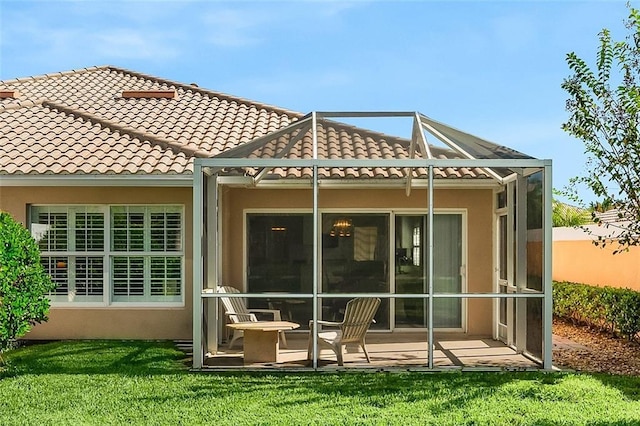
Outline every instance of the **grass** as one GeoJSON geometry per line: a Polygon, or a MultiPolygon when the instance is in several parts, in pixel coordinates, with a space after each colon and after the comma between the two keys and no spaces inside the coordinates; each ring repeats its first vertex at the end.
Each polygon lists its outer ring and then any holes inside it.
{"type": "Polygon", "coordinates": [[[96,341],[90,342],[58,342],[24,347],[6,354],[7,365],[0,375],[0,424],[230,424],[446,424],[571,425],[640,424],[640,378],[608,375],[564,373],[371,373],[359,372],[327,373],[190,373],[184,363],[182,354],[169,343],[96,341]]]}

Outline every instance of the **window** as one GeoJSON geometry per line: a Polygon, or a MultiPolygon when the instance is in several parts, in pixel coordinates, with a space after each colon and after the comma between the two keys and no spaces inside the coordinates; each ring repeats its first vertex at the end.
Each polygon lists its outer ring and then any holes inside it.
{"type": "Polygon", "coordinates": [[[43,264],[57,286],[50,296],[53,302],[78,302],[106,304],[124,302],[154,303],[182,302],[183,286],[183,238],[182,207],[176,206],[31,206],[31,230],[40,247],[43,264]]]}
{"type": "Polygon", "coordinates": [[[421,266],[421,243],[422,245],[421,229],[420,225],[418,225],[413,227],[412,251],[412,262],[414,266],[421,266]]]}
{"type": "Polygon", "coordinates": [[[113,273],[113,301],[181,301],[181,282],[182,260],[182,229],[181,210],[169,207],[127,206],[111,207],[111,269],[113,273]]]}
{"type": "MultiPolygon", "coordinates": [[[[246,251],[247,267],[246,271],[247,287],[248,292],[269,292],[312,293],[313,289],[313,215],[305,213],[247,213],[246,218],[247,229],[246,242],[246,251]]],[[[311,299],[293,299],[289,298],[279,299],[270,298],[266,301],[253,298],[248,300],[250,307],[259,308],[281,309],[283,317],[300,324],[304,329],[313,316],[311,299]]]]}
{"type": "Polygon", "coordinates": [[[31,226],[32,234],[39,243],[43,265],[57,285],[51,296],[53,302],[102,302],[104,297],[104,262],[105,258],[104,243],[104,212],[95,207],[71,207],[47,206],[47,207],[32,207],[31,226]]]}

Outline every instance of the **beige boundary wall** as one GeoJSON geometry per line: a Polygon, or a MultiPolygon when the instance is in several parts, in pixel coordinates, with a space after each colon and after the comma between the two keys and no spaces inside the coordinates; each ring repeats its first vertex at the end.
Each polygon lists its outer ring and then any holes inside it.
{"type": "Polygon", "coordinates": [[[580,229],[566,228],[554,228],[553,247],[553,281],[567,281],[600,286],[607,286],[629,288],[640,291],[640,247],[631,247],[629,251],[612,255],[617,246],[612,245],[602,248],[594,245],[590,236],[580,229]]]}
{"type": "Polygon", "coordinates": [[[0,195],[0,209],[8,212],[21,222],[27,224],[27,212],[29,204],[85,205],[116,204],[179,204],[184,206],[185,282],[184,306],[173,308],[154,307],[150,308],[103,307],[95,308],[76,308],[68,307],[51,309],[48,322],[36,326],[26,337],[33,339],[164,339],[192,339],[192,188],[153,188],[111,187],[2,187],[0,195]]]}
{"type": "MultiPolygon", "coordinates": [[[[192,339],[192,188],[89,187],[1,187],[0,192],[0,209],[7,211],[22,223],[27,223],[27,211],[30,204],[84,205],[117,204],[179,204],[184,206],[185,276],[184,306],[175,308],[154,307],[150,308],[103,307],[97,308],[51,308],[49,321],[34,328],[27,337],[34,339],[192,339]]],[[[467,274],[468,292],[493,292],[493,191],[489,189],[441,189],[434,192],[435,208],[465,209],[467,214],[467,274]]],[[[223,211],[223,279],[225,283],[243,283],[243,225],[245,209],[312,209],[311,190],[240,189],[227,187],[222,190],[223,211]]],[[[322,189],[318,200],[321,209],[353,209],[365,212],[369,209],[405,212],[414,209],[426,209],[427,190],[413,190],[408,198],[404,190],[368,189],[322,189]]],[[[468,299],[467,332],[472,335],[491,335],[493,315],[492,301],[488,299],[468,299]]]]}

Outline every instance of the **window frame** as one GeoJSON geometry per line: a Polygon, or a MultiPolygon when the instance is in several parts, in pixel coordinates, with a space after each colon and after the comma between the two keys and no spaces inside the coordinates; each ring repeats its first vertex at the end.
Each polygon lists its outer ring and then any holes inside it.
{"type": "MultiPolygon", "coordinates": [[[[51,306],[55,308],[154,308],[185,307],[186,274],[185,241],[186,224],[185,209],[184,205],[172,203],[162,204],[119,204],[28,204],[29,227],[31,234],[35,236],[33,217],[35,209],[42,208],[63,211],[67,213],[67,232],[71,231],[69,215],[73,214],[74,209],[95,212],[100,212],[103,216],[103,249],[99,251],[69,251],[67,245],[67,251],[41,251],[41,257],[60,257],[101,257],[103,261],[103,284],[102,299],[98,301],[81,300],[77,301],[69,300],[69,296],[50,294],[51,306]],[[150,246],[151,227],[148,220],[154,208],[172,210],[180,214],[180,227],[179,250],[171,251],[146,250],[142,251],[129,251],[115,250],[112,246],[112,208],[135,208],[144,211],[145,223],[143,240],[146,247],[150,246]],[[143,257],[144,279],[143,285],[145,296],[135,296],[129,300],[117,300],[118,296],[114,294],[114,278],[113,262],[116,257],[143,257]],[[180,293],[174,300],[158,300],[166,296],[152,296],[151,266],[153,257],[166,259],[172,257],[177,257],[180,261],[179,275],[180,285],[179,289],[180,293]]],[[[70,267],[66,271],[69,276],[70,267]]]]}

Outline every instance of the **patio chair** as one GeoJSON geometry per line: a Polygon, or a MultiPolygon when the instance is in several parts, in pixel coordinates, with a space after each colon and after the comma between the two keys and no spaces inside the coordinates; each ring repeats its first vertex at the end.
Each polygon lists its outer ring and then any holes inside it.
{"type": "MultiPolygon", "coordinates": [[[[273,316],[273,321],[281,321],[281,314],[279,310],[271,309],[247,309],[245,298],[229,297],[220,297],[220,300],[223,305],[227,319],[230,323],[249,322],[259,322],[255,314],[257,313],[270,314],[273,316]]],[[[217,293],[241,293],[235,287],[227,286],[217,286],[217,293]]],[[[231,349],[235,341],[244,336],[243,330],[234,330],[228,346],[231,349]]],[[[286,348],[287,344],[284,331],[281,331],[279,335],[282,346],[286,348]]]]}
{"type": "MultiPolygon", "coordinates": [[[[346,306],[343,321],[341,322],[318,321],[318,324],[329,327],[338,327],[339,329],[335,331],[323,331],[318,333],[318,343],[331,349],[335,352],[339,366],[343,366],[343,352],[342,347],[348,343],[358,343],[363,349],[366,359],[370,364],[370,358],[365,346],[365,337],[371,323],[375,322],[374,317],[381,302],[380,298],[356,298],[349,301],[346,306]]],[[[308,350],[308,360],[311,360],[313,347],[312,340],[314,331],[313,326],[313,321],[310,321],[309,326],[310,330],[308,350]]]]}

